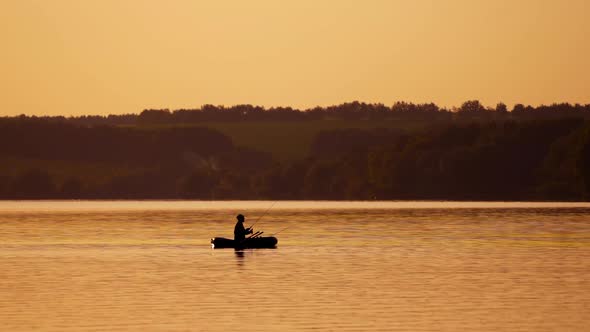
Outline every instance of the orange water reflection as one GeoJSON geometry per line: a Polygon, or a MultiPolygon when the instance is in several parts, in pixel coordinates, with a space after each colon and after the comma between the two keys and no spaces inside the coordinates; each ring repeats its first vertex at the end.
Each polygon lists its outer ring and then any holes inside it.
{"type": "Polygon", "coordinates": [[[211,250],[208,241],[211,236],[232,236],[235,209],[240,208],[252,222],[263,214],[268,202],[218,202],[208,209],[195,202],[197,208],[189,210],[190,202],[174,202],[188,208],[161,208],[172,202],[117,202],[114,209],[95,208],[96,201],[81,209],[78,201],[68,210],[66,202],[25,203],[26,209],[0,209],[0,320],[3,330],[86,331],[102,330],[121,331],[137,330],[154,331],[289,331],[322,330],[357,331],[586,331],[590,301],[590,208],[563,206],[474,207],[470,202],[463,207],[393,208],[355,203],[345,209],[327,207],[316,209],[318,203],[276,206],[255,225],[267,234],[290,227],[279,235],[278,249],[271,250],[211,250]]]}

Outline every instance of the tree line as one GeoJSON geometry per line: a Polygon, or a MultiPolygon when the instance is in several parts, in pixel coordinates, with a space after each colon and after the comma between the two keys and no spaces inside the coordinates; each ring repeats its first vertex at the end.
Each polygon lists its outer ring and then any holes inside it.
{"type": "Polygon", "coordinates": [[[314,145],[313,157],[300,179],[305,184],[303,196],[314,198],[351,199],[409,199],[456,200],[588,200],[590,192],[590,122],[580,119],[551,120],[518,122],[514,121],[447,125],[409,134],[392,133],[388,139],[383,139],[384,133],[349,130],[320,134],[314,145]],[[340,147],[334,155],[333,142],[338,142],[340,147]]]}
{"type": "Polygon", "coordinates": [[[579,117],[547,120],[506,120],[436,123],[426,128],[410,132],[386,129],[346,129],[325,131],[315,136],[308,158],[289,162],[278,162],[269,154],[237,146],[226,136],[212,129],[192,126],[153,127],[149,128],[99,125],[89,126],[41,119],[15,118],[0,120],[0,198],[7,199],[321,199],[395,200],[400,199],[473,200],[588,200],[590,192],[590,121],[579,117]]]}
{"type": "Polygon", "coordinates": [[[84,198],[91,199],[122,198],[210,198],[226,189],[223,183],[229,178],[235,177],[234,173],[244,174],[253,170],[269,167],[272,162],[272,156],[254,150],[235,146],[230,138],[212,129],[200,127],[170,127],[153,129],[113,126],[83,126],[40,119],[17,118],[0,120],[0,198],[9,199],[84,198]]]}
{"type": "MultiPolygon", "coordinates": [[[[590,104],[583,105],[579,104],[558,103],[533,107],[529,105],[516,104],[510,111],[505,103],[499,103],[494,107],[486,107],[476,100],[465,101],[460,107],[446,108],[440,107],[433,103],[416,104],[405,102],[397,102],[390,106],[379,103],[366,103],[357,101],[324,107],[317,107],[301,110],[288,107],[275,107],[267,108],[247,104],[231,106],[204,105],[200,108],[171,110],[167,109],[147,109],[138,114],[79,116],[66,117],[62,116],[49,116],[37,117],[46,121],[59,122],[65,122],[82,125],[162,125],[210,122],[269,121],[354,120],[417,120],[431,122],[468,121],[552,119],[579,117],[590,119],[590,104]]],[[[30,118],[22,114],[20,118],[30,118]]]]}

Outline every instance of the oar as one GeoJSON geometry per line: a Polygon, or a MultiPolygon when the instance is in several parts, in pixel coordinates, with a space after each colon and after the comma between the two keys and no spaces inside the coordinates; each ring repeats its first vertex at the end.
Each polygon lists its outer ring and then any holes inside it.
{"type": "Polygon", "coordinates": [[[239,242],[240,245],[249,240],[250,239],[257,237],[257,236],[263,232],[259,231],[255,233],[248,237],[247,237],[240,241],[239,242]]]}
{"type": "Polygon", "coordinates": [[[255,232],[255,233],[247,237],[246,238],[246,239],[251,238],[258,234],[260,232],[255,232]]]}
{"type": "Polygon", "coordinates": [[[264,232],[261,231],[256,234],[248,238],[248,239],[259,238],[264,232]]]}
{"type": "Polygon", "coordinates": [[[248,237],[247,238],[247,239],[255,237],[261,234],[262,233],[263,233],[262,231],[258,231],[256,232],[250,236],[248,237]]]}

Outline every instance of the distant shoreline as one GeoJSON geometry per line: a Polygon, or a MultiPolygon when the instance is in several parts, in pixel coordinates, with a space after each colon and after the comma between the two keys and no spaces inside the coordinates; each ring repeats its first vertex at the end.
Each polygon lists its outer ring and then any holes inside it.
{"type": "Polygon", "coordinates": [[[458,119],[450,121],[428,119],[433,110],[386,111],[406,118],[402,121],[364,121],[344,120],[350,111],[354,116],[379,114],[377,108],[356,112],[348,105],[334,112],[341,120],[321,120],[304,123],[295,121],[275,122],[230,122],[208,126],[161,125],[151,126],[84,125],[41,118],[0,118],[0,199],[175,199],[228,200],[240,198],[294,200],[376,200],[529,201],[590,201],[590,121],[581,117],[561,117],[577,107],[555,105],[555,109],[523,110],[517,122],[504,112],[479,109],[480,103],[473,102],[465,105],[466,110],[444,116],[458,119]]]}
{"type": "Polygon", "coordinates": [[[266,211],[271,207],[270,215],[273,211],[286,210],[338,210],[342,211],[353,210],[414,210],[465,209],[482,210],[491,209],[495,210],[502,209],[590,209],[590,202],[516,202],[432,201],[265,201],[241,201],[237,200],[217,201],[158,200],[42,200],[10,201],[2,200],[0,204],[0,212],[13,212],[18,213],[64,211],[153,211],[189,211],[224,210],[231,214],[240,211],[266,211]]]}

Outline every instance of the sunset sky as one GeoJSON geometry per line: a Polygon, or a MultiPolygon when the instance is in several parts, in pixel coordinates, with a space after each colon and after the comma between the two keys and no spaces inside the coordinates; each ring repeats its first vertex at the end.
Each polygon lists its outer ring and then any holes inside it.
{"type": "Polygon", "coordinates": [[[146,108],[195,108],[205,104],[231,105],[244,103],[270,106],[291,106],[302,108],[335,104],[355,100],[391,104],[396,101],[434,102],[442,106],[457,106],[467,99],[480,99],[483,104],[492,106],[501,101],[511,105],[517,102],[535,105],[557,102],[590,103],[590,0],[295,0],[250,0],[246,1],[154,0],[3,0],[0,5],[0,115],[64,115],[137,113],[146,108]]]}

